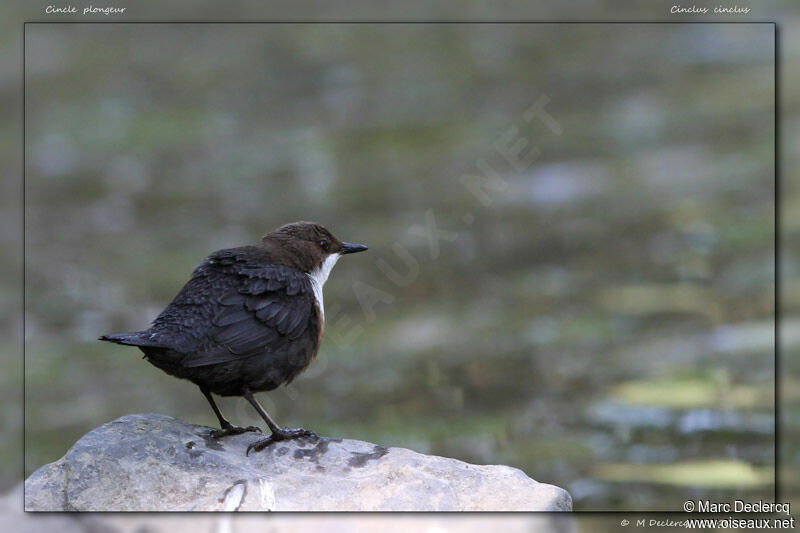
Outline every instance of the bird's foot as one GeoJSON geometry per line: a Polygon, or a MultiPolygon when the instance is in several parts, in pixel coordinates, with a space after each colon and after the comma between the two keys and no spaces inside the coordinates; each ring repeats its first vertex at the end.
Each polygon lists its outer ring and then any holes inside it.
{"type": "Polygon", "coordinates": [[[246,454],[247,456],[253,450],[257,452],[262,450],[274,442],[299,438],[308,438],[317,439],[318,437],[314,432],[300,428],[292,429],[286,428],[281,430],[275,431],[269,436],[258,440],[250,444],[247,449],[246,454]]]}
{"type": "Polygon", "coordinates": [[[216,429],[211,431],[211,436],[214,438],[219,438],[230,435],[236,435],[241,434],[247,432],[262,432],[261,428],[257,426],[249,426],[245,427],[235,426],[231,424],[227,424],[220,429],[216,429]]]}

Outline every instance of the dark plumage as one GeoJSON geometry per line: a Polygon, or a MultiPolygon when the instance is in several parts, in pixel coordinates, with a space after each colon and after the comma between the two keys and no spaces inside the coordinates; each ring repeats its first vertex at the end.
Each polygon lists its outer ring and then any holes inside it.
{"type": "Polygon", "coordinates": [[[320,348],[324,324],[322,286],[340,255],[366,250],[365,246],[342,243],[322,226],[305,221],[286,225],[266,235],[258,245],[222,250],[213,253],[196,268],[191,278],[147,330],[133,333],[103,335],[100,340],[139,347],[152,364],[171,375],[189,380],[198,385],[210,403],[223,428],[212,433],[216,437],[260,429],[255,427],[244,428],[233,426],[222,416],[211,395],[244,396],[259,412],[273,434],[251,445],[257,451],[276,440],[314,435],[303,429],[279,429],[253,397],[254,392],[267,391],[290,382],[310,364],[320,348]]]}

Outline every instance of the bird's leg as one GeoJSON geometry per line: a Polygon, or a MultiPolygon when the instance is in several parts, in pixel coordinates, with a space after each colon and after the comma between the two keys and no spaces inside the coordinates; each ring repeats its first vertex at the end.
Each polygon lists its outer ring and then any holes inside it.
{"type": "Polygon", "coordinates": [[[271,432],[270,436],[258,440],[250,444],[247,449],[246,456],[251,450],[260,451],[274,442],[304,437],[317,438],[317,436],[314,432],[306,430],[302,428],[291,429],[287,428],[282,429],[272,420],[264,409],[257,401],[250,390],[244,389],[243,395],[247,400],[257,411],[265,421],[271,432]]]}
{"type": "Polygon", "coordinates": [[[211,436],[217,438],[229,435],[234,435],[252,431],[255,432],[262,432],[261,428],[255,426],[241,427],[233,425],[224,418],[208,390],[202,387],[201,386],[201,391],[204,395],[210,404],[221,425],[221,429],[211,431],[211,436]]]}

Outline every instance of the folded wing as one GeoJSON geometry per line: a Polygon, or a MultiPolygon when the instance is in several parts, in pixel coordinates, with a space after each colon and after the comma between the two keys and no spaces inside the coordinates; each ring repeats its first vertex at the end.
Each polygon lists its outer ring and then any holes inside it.
{"type": "Polygon", "coordinates": [[[163,339],[162,343],[179,352],[186,354],[181,363],[186,367],[195,367],[222,363],[253,356],[285,351],[290,343],[303,335],[307,329],[318,324],[311,314],[316,312],[313,290],[306,274],[291,267],[279,265],[264,265],[264,261],[253,257],[254,250],[249,247],[216,252],[196,269],[192,278],[173,301],[155,321],[151,330],[160,338],[171,335],[174,339],[163,339]]]}

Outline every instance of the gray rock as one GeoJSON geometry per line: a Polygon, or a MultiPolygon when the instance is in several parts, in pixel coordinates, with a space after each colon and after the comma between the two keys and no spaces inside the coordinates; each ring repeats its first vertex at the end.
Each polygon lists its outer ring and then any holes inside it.
{"type": "Polygon", "coordinates": [[[406,533],[410,531],[422,531],[442,533],[484,533],[488,531],[501,531],[505,533],[577,533],[576,515],[569,513],[411,513],[203,513],[23,513],[23,484],[21,483],[9,493],[0,496],[0,531],[18,533],[249,533],[306,533],[310,531],[334,531],[338,533],[357,533],[378,531],[384,533],[406,533]]]}
{"type": "Polygon", "coordinates": [[[572,499],[565,490],[530,479],[522,471],[506,466],[469,464],[453,459],[425,455],[401,448],[387,448],[361,441],[324,438],[279,442],[262,451],[244,455],[248,444],[258,437],[252,433],[215,440],[209,436],[210,428],[190,424],[161,414],[127,415],[93,430],[78,441],[62,458],[37,470],[25,482],[25,510],[30,511],[348,511],[570,511],[572,499]]]}

